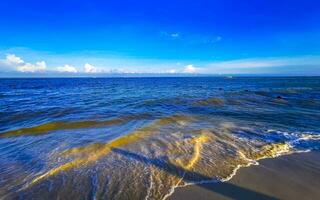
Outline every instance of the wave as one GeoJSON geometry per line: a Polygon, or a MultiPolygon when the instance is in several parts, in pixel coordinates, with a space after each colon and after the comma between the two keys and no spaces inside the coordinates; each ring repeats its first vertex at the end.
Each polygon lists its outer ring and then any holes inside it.
{"type": "Polygon", "coordinates": [[[193,116],[181,114],[160,118],[128,134],[106,143],[95,143],[84,146],[73,148],[57,153],[59,161],[55,166],[40,174],[36,174],[33,179],[27,183],[23,190],[28,194],[31,190],[35,196],[38,187],[49,182],[58,190],[68,197],[68,191],[72,189],[74,184],[81,180],[83,184],[88,186],[84,187],[81,192],[91,191],[90,186],[83,177],[96,176],[94,190],[96,199],[104,198],[117,199],[124,199],[128,193],[135,199],[166,199],[173,193],[175,188],[193,184],[229,181],[240,168],[256,164],[262,159],[276,157],[293,153],[311,150],[297,148],[297,142],[306,141],[320,141],[320,134],[307,132],[300,133],[296,132],[292,133],[278,130],[265,130],[243,127],[230,122],[223,122],[213,128],[192,129],[194,124],[199,124],[199,119],[193,116]],[[62,187],[58,184],[61,177],[65,181],[62,187]],[[102,192],[107,189],[108,193],[102,192]],[[63,178],[68,175],[68,179],[63,178]],[[90,175],[87,173],[95,173],[90,175]]]}
{"type": "Polygon", "coordinates": [[[183,125],[192,119],[187,116],[177,115],[173,115],[173,116],[162,118],[156,121],[133,132],[104,144],[100,143],[91,144],[84,147],[74,148],[70,150],[65,151],[60,155],[65,156],[76,156],[77,158],[70,162],[66,163],[47,172],[41,175],[34,179],[31,183],[32,184],[36,183],[44,179],[59,173],[65,171],[85,165],[89,164],[109,154],[114,148],[118,148],[137,141],[144,138],[149,136],[154,133],[158,129],[162,127],[170,124],[175,123],[183,125]]]}
{"type": "MultiPolygon", "coordinates": [[[[292,140],[285,143],[281,143],[269,144],[262,146],[260,151],[248,154],[249,156],[244,154],[240,151],[239,153],[241,157],[248,161],[246,164],[238,164],[232,171],[229,175],[223,178],[219,179],[203,180],[195,182],[188,182],[182,185],[177,185],[173,187],[163,199],[166,199],[173,194],[176,188],[181,187],[185,187],[190,185],[203,184],[212,183],[225,182],[231,180],[237,173],[241,168],[245,167],[249,167],[253,165],[259,165],[259,161],[265,159],[280,157],[280,156],[293,154],[296,153],[304,153],[312,151],[312,149],[308,149],[300,150],[294,148],[294,144],[299,141],[303,140],[304,141],[309,141],[320,140],[320,134],[312,133],[292,133],[292,135],[295,135],[295,139],[292,140]],[[299,137],[296,136],[299,135],[299,137]]],[[[288,132],[285,132],[273,130],[268,130],[268,132],[275,132],[284,134],[288,135],[288,132]]]]}
{"type": "Polygon", "coordinates": [[[130,115],[103,121],[85,121],[63,122],[64,121],[56,122],[51,122],[37,126],[27,128],[23,128],[6,132],[0,133],[0,138],[14,137],[28,135],[39,135],[48,133],[53,131],[57,131],[73,129],[99,128],[100,127],[117,125],[128,122],[133,120],[137,120],[146,119],[150,118],[150,115],[146,114],[137,114],[135,115],[130,115]]]}

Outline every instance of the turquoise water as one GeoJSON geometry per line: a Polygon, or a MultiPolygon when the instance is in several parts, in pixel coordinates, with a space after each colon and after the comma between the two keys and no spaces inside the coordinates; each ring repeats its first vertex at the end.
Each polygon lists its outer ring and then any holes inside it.
{"type": "Polygon", "coordinates": [[[6,199],[20,198],[35,199],[166,199],[172,192],[175,187],[206,181],[223,181],[229,179],[239,167],[254,164],[260,159],[298,152],[320,149],[320,77],[234,78],[196,77],[184,78],[85,78],[63,79],[0,79],[0,196],[6,199]]]}

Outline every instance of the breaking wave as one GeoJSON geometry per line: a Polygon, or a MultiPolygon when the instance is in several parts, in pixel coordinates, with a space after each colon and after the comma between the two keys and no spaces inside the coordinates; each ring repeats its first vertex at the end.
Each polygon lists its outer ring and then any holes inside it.
{"type": "MultiPolygon", "coordinates": [[[[65,150],[52,157],[59,158],[58,164],[42,174],[35,174],[33,179],[27,182],[22,191],[27,195],[31,192],[34,196],[38,194],[39,187],[50,183],[67,198],[73,196],[67,191],[78,186],[76,180],[87,182],[82,176],[95,176],[95,198],[126,199],[128,194],[135,194],[134,198],[141,199],[165,199],[173,193],[174,188],[199,183],[226,181],[233,177],[239,168],[256,164],[261,159],[270,158],[302,151],[298,146],[298,142],[319,141],[320,135],[313,133],[291,133],[273,130],[258,130],[247,127],[240,127],[230,122],[221,123],[217,126],[197,129],[195,124],[203,123],[202,119],[188,115],[174,115],[167,117],[161,118],[141,127],[130,133],[105,143],[94,143],[65,150]],[[63,188],[57,183],[64,180],[63,188]],[[106,189],[109,193],[103,193],[106,189]]],[[[87,187],[83,187],[81,193],[89,193],[92,188],[89,183],[87,187]]],[[[305,147],[304,151],[311,150],[305,147]]]]}

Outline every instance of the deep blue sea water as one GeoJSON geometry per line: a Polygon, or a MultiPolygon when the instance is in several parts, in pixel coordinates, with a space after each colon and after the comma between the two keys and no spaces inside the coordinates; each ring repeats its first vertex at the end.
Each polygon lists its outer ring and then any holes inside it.
{"type": "Polygon", "coordinates": [[[175,187],[205,181],[226,181],[240,166],[250,165],[261,159],[302,151],[319,150],[320,146],[320,77],[241,77],[237,78],[211,77],[181,77],[179,78],[76,78],[24,79],[0,79],[0,195],[6,199],[18,198],[37,199],[164,199],[170,195],[175,187]]]}

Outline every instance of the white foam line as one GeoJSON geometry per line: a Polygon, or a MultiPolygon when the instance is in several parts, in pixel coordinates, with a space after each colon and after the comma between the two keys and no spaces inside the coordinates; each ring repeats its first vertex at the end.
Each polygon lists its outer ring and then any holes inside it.
{"type": "Polygon", "coordinates": [[[182,179],[181,177],[177,184],[170,189],[169,193],[164,196],[163,199],[164,200],[166,199],[174,193],[175,189],[175,188],[180,187],[182,186],[179,186],[179,185],[183,179],[185,175],[185,171],[182,177],[182,179]]]}
{"type": "Polygon", "coordinates": [[[152,186],[153,188],[153,183],[152,172],[150,172],[150,185],[148,189],[147,194],[145,198],[145,200],[148,200],[151,192],[152,186]]]}
{"type": "Polygon", "coordinates": [[[164,200],[166,199],[173,194],[176,188],[189,186],[192,185],[202,184],[213,183],[226,182],[230,180],[236,175],[238,170],[245,167],[249,167],[252,165],[259,165],[259,160],[275,158],[286,155],[290,155],[296,153],[304,153],[312,151],[310,150],[305,150],[303,151],[281,151],[276,154],[274,155],[276,156],[268,157],[267,156],[265,157],[259,158],[258,160],[254,160],[248,159],[249,161],[249,163],[245,165],[237,165],[237,166],[228,177],[221,179],[216,179],[203,181],[188,183],[184,184],[186,185],[182,185],[178,186],[178,185],[172,187],[172,188],[170,191],[163,199],[164,200]]]}

